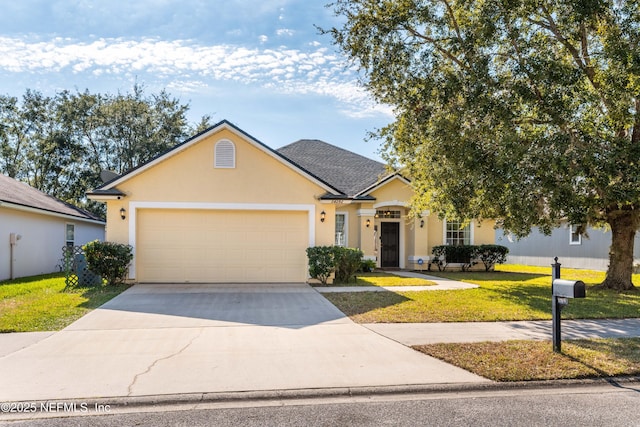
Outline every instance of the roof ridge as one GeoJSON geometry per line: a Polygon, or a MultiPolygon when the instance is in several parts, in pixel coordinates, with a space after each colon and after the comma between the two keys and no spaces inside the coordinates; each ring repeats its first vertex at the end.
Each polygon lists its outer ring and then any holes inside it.
{"type": "Polygon", "coordinates": [[[350,150],[344,148],[337,145],[332,144],[320,139],[316,139],[312,138],[311,139],[303,138],[296,141],[281,147],[276,150],[277,151],[285,149],[299,143],[306,142],[316,142],[327,145],[341,151],[349,154],[350,155],[359,157],[370,162],[374,162],[380,165],[386,166],[385,164],[376,160],[350,150]]]}
{"type": "Polygon", "coordinates": [[[378,181],[385,172],[386,168],[385,164],[341,147],[316,139],[301,139],[276,150],[281,154],[332,185],[346,195],[351,197],[359,193],[373,183],[378,181]]]}

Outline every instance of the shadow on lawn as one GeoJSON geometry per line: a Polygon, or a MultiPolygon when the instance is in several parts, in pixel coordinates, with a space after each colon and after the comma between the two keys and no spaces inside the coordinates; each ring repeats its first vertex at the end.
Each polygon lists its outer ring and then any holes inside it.
{"type": "Polygon", "coordinates": [[[119,285],[106,285],[84,288],[78,288],[72,289],[67,292],[80,293],[82,297],[86,298],[87,300],[77,306],[84,308],[93,309],[99,307],[118,295],[131,287],[131,285],[125,284],[119,285]]]}
{"type": "Polygon", "coordinates": [[[521,273],[501,271],[493,271],[489,272],[483,271],[471,271],[467,272],[455,271],[448,271],[444,272],[434,271],[430,271],[426,272],[423,272],[425,275],[446,278],[459,281],[478,282],[524,282],[545,277],[549,277],[549,281],[551,280],[550,275],[535,273],[521,273]]]}
{"type": "MultiPolygon", "coordinates": [[[[598,353],[610,355],[610,359],[621,361],[628,366],[634,366],[637,368],[631,370],[630,375],[637,375],[640,371],[640,361],[638,357],[640,353],[640,338],[625,338],[627,339],[610,340],[604,340],[582,339],[570,341],[571,345],[598,353]]],[[[597,373],[601,377],[614,377],[617,373],[604,370],[597,367],[590,363],[584,358],[579,358],[563,352],[563,355],[577,363],[581,364],[597,373]]],[[[618,387],[640,392],[640,388],[628,387],[624,387],[614,380],[614,378],[609,378],[609,382],[613,385],[618,387]]]]}
{"type": "Polygon", "coordinates": [[[346,316],[352,316],[369,312],[378,309],[400,304],[410,300],[411,299],[395,292],[389,291],[381,292],[330,293],[322,295],[340,309],[346,316]]]}
{"type": "Polygon", "coordinates": [[[6,286],[26,284],[37,282],[48,279],[54,279],[64,277],[64,273],[52,273],[50,274],[46,274],[42,275],[25,277],[0,281],[0,286],[6,286]]]}

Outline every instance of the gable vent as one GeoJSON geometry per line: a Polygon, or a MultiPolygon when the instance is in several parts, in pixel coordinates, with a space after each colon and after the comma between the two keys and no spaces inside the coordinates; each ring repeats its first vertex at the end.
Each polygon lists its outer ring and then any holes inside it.
{"type": "Polygon", "coordinates": [[[235,168],[235,146],[231,141],[227,140],[222,140],[217,142],[215,146],[214,163],[214,168],[235,168]]]}

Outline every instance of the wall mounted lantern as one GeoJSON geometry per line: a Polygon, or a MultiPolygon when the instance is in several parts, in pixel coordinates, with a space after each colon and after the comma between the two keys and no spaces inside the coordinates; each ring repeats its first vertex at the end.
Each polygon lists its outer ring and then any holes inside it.
{"type": "Polygon", "coordinates": [[[120,212],[121,219],[124,220],[126,219],[126,211],[124,207],[122,207],[119,212],[120,212]]]}
{"type": "Polygon", "coordinates": [[[370,219],[367,219],[366,222],[366,227],[369,228],[371,223],[370,219]]]}
{"type": "Polygon", "coordinates": [[[323,210],[320,215],[320,221],[323,222],[325,221],[326,214],[324,210],[323,210]]]}
{"type": "Polygon", "coordinates": [[[423,228],[424,226],[424,221],[422,218],[420,221],[420,228],[423,228]]]}

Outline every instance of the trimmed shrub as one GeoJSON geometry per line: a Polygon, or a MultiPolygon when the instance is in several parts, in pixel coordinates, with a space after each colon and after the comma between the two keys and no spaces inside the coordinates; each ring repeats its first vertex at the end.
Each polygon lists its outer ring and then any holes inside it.
{"type": "Polygon", "coordinates": [[[375,270],[376,266],[376,261],[371,259],[363,259],[361,263],[360,271],[367,273],[372,272],[375,270]]]}
{"type": "Polygon", "coordinates": [[[444,256],[446,263],[470,263],[475,254],[476,249],[477,247],[473,245],[443,245],[439,246],[434,246],[432,250],[432,254],[437,257],[444,256]]]}
{"type": "Polygon", "coordinates": [[[333,249],[334,253],[335,281],[343,283],[348,283],[351,277],[355,277],[355,273],[361,268],[362,260],[364,254],[361,250],[357,249],[334,246],[333,249]]]}
{"type": "Polygon", "coordinates": [[[95,240],[83,246],[84,251],[89,270],[101,276],[107,280],[107,285],[114,285],[123,283],[126,279],[129,264],[133,257],[131,245],[120,244],[111,242],[103,242],[95,240]]]}
{"type": "Polygon", "coordinates": [[[483,263],[485,267],[485,271],[491,271],[495,268],[495,264],[501,264],[506,262],[507,256],[509,251],[507,247],[499,245],[485,244],[477,247],[476,258],[480,259],[483,263]]]}
{"type": "Polygon", "coordinates": [[[334,252],[332,246],[318,246],[306,248],[309,266],[309,273],[311,277],[320,281],[322,285],[327,285],[327,281],[334,270],[334,252]]]}
{"type": "Polygon", "coordinates": [[[348,282],[362,266],[363,252],[358,249],[346,248],[338,246],[318,246],[306,248],[306,251],[309,262],[309,273],[311,277],[320,281],[322,285],[326,285],[331,274],[335,272],[335,280],[338,282],[348,282]]]}
{"type": "Polygon", "coordinates": [[[491,271],[495,266],[495,264],[500,264],[506,262],[506,256],[508,252],[508,248],[500,245],[486,244],[482,245],[442,245],[433,247],[432,253],[436,259],[434,262],[438,265],[439,271],[446,267],[448,263],[464,263],[463,270],[470,268],[474,264],[474,260],[478,260],[482,261],[485,267],[485,271],[491,271]]]}

